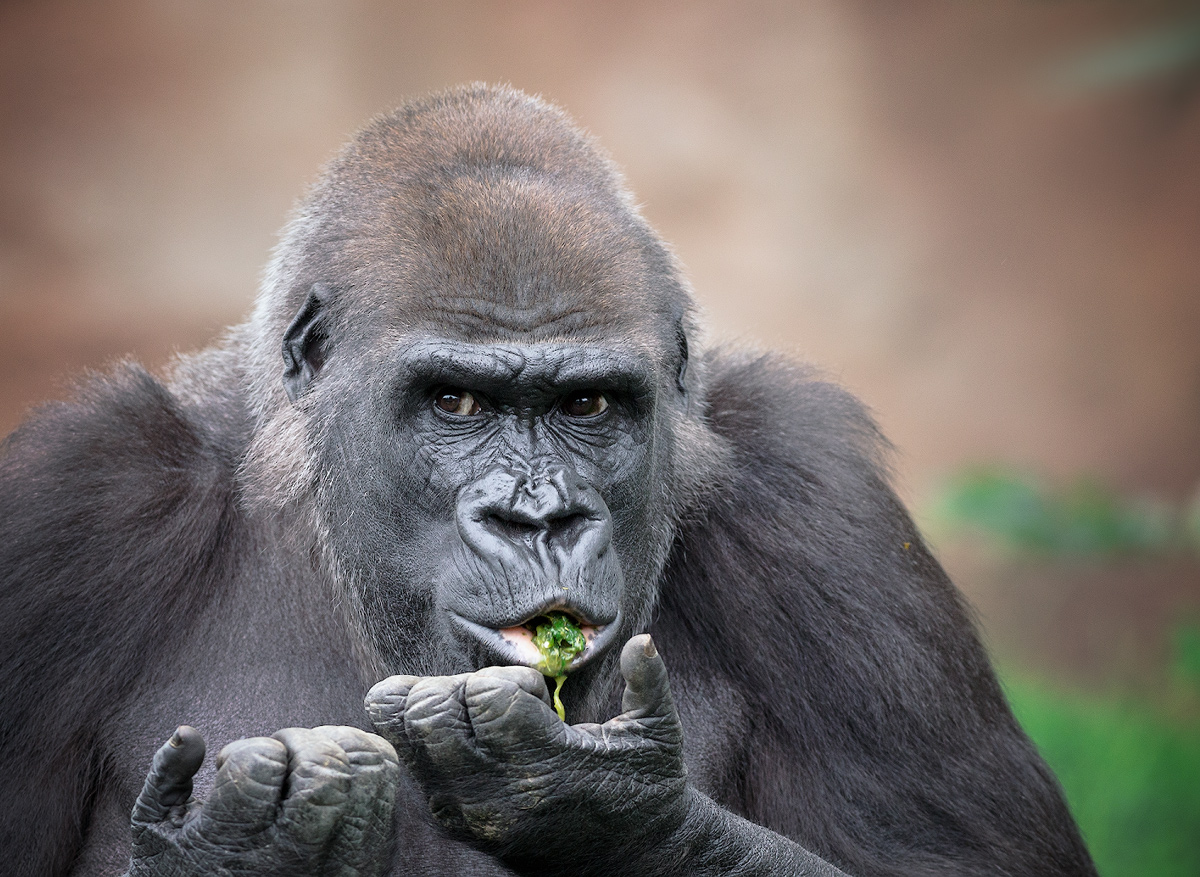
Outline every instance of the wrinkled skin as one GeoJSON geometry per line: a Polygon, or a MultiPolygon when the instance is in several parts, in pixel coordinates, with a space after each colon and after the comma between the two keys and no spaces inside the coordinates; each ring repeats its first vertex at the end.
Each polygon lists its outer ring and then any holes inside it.
{"type": "Polygon", "coordinates": [[[838,877],[842,872],[793,843],[724,812],[689,784],[683,757],[683,733],[663,662],[648,634],[632,638],[621,652],[620,669],[626,685],[619,715],[603,723],[563,724],[552,710],[544,676],[529,667],[491,667],[472,673],[438,677],[393,676],[377,684],[366,696],[367,711],[380,737],[349,728],[284,729],[272,737],[240,740],[221,751],[214,791],[203,804],[191,797],[191,777],[203,757],[203,744],[195,730],[182,726],[160,750],[133,812],[133,856],[127,877],[179,877],[209,873],[368,876],[384,873],[392,808],[398,780],[396,751],[425,794],[431,815],[447,833],[505,861],[518,873],[605,875],[618,870],[633,875],[702,874],[786,874],[838,877]]]}
{"type": "Polygon", "coordinates": [[[159,751],[132,813],[133,851],[129,877],[151,877],[219,873],[233,875],[375,875],[381,873],[387,858],[398,770],[395,752],[383,739],[353,728],[330,726],[311,729],[283,729],[269,738],[242,739],[225,747],[218,756],[216,785],[203,805],[192,797],[192,777],[204,757],[204,742],[195,730],[183,725],[159,751]]]}
{"type": "Polygon", "coordinates": [[[527,667],[506,667],[447,677],[393,677],[375,686],[367,696],[368,709],[377,731],[391,741],[426,792],[433,815],[451,834],[537,872],[611,873],[629,860],[631,851],[655,849],[684,822],[689,804],[680,724],[671,696],[665,668],[648,635],[632,638],[622,652],[621,668],[626,684],[621,713],[603,724],[563,725],[550,708],[544,677],[527,667]]]}

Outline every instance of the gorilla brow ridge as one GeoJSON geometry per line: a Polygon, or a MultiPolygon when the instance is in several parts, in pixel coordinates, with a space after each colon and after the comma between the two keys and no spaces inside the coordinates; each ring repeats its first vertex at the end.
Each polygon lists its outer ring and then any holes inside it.
{"type": "Polygon", "coordinates": [[[640,355],[598,345],[547,342],[536,344],[495,344],[481,345],[432,338],[407,342],[401,363],[409,381],[420,386],[461,386],[468,389],[500,391],[516,383],[551,387],[578,388],[595,387],[619,392],[635,399],[653,397],[656,385],[655,365],[640,355]]]}

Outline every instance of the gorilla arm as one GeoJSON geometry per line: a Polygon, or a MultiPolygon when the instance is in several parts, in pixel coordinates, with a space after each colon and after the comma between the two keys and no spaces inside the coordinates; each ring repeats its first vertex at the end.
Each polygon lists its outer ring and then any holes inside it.
{"type": "Polygon", "coordinates": [[[378,731],[393,743],[427,793],[434,816],[452,834],[494,854],[521,872],[542,873],[663,875],[840,875],[838,870],[790,840],[719,807],[687,782],[683,759],[682,730],[669,687],[666,668],[649,635],[636,636],[625,645],[620,666],[626,682],[621,714],[604,724],[563,725],[552,712],[543,675],[526,667],[497,667],[452,677],[392,677],[372,688],[366,704],[378,731]]]}
{"type": "Polygon", "coordinates": [[[734,750],[704,789],[724,806],[795,841],[856,877],[934,873],[1035,875],[1096,874],[1056,781],[1011,714],[964,604],[889,486],[882,458],[885,442],[857,399],[805,368],[771,356],[710,356],[708,418],[712,429],[732,444],[733,472],[701,511],[684,522],[663,578],[652,635],[672,665],[676,696],[688,730],[689,766],[698,752],[734,750]],[[743,716],[730,718],[722,736],[693,704],[722,690],[743,697],[743,716]]]}
{"type": "Polygon", "coordinates": [[[198,427],[168,390],[139,367],[126,365],[81,384],[75,400],[47,405],[0,444],[0,770],[0,847],[6,851],[6,873],[17,875],[61,875],[71,869],[94,822],[92,810],[112,780],[111,719],[124,711],[162,655],[169,654],[221,593],[220,581],[228,568],[233,494],[225,453],[211,432],[198,427]]]}
{"type": "MultiPolygon", "coordinates": [[[[142,744],[142,736],[131,739],[117,718],[136,708],[150,740],[179,719],[161,716],[146,704],[155,694],[153,677],[182,647],[231,588],[238,549],[230,459],[237,457],[221,435],[201,425],[162,384],[134,365],[83,383],[75,401],[48,405],[0,445],[0,744],[0,846],[6,853],[4,873],[18,876],[111,873],[130,862],[127,828],[112,838],[104,834],[102,802],[128,814],[137,789],[118,770],[142,744]]],[[[230,873],[314,873],[336,861],[346,874],[378,875],[389,843],[398,763],[387,742],[358,729],[329,727],[240,741],[227,747],[218,760],[217,789],[203,806],[189,797],[205,748],[197,732],[182,728],[158,752],[134,813],[133,874],[230,873]]],[[[238,718],[254,722],[243,702],[238,718]]]]}

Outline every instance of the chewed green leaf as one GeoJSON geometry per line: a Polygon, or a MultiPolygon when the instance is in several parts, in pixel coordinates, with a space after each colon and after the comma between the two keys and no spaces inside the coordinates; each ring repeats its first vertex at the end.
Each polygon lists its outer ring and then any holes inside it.
{"type": "Polygon", "coordinates": [[[560,697],[561,691],[566,679],[565,675],[555,677],[555,686],[553,694],[553,706],[560,719],[565,722],[566,720],[565,708],[560,697]]]}
{"type": "Polygon", "coordinates": [[[579,627],[567,616],[557,613],[547,616],[546,621],[536,626],[533,643],[543,657],[537,669],[546,676],[557,677],[564,675],[572,660],[586,649],[588,643],[579,627]]]}

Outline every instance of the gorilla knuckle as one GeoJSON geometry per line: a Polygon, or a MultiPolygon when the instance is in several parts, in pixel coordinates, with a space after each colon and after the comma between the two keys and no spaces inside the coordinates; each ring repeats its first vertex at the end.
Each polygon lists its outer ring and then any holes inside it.
{"type": "Polygon", "coordinates": [[[396,757],[395,750],[391,743],[379,735],[349,726],[321,726],[314,729],[317,733],[327,737],[337,745],[350,763],[357,766],[381,765],[385,763],[395,763],[396,757]]]}
{"type": "Polygon", "coordinates": [[[494,666],[483,668],[473,675],[477,678],[496,678],[506,680],[537,697],[546,690],[545,677],[534,668],[523,666],[494,666]]]}
{"type": "Polygon", "coordinates": [[[421,677],[406,675],[392,675],[376,683],[368,692],[365,698],[365,702],[369,708],[378,705],[385,708],[395,705],[402,705],[414,685],[418,683],[421,677]]]}
{"type": "Polygon", "coordinates": [[[350,788],[352,771],[347,759],[325,753],[309,752],[300,752],[293,757],[289,777],[290,793],[311,799],[316,804],[343,800],[350,788]]]}
{"type": "Polygon", "coordinates": [[[463,686],[463,702],[473,723],[480,720],[486,720],[509,711],[516,700],[524,693],[520,687],[510,679],[502,677],[473,674],[463,686]]]}
{"type": "Polygon", "coordinates": [[[225,746],[218,755],[218,776],[242,777],[260,782],[267,782],[283,776],[288,764],[288,749],[280,740],[264,737],[256,737],[234,741],[225,746]]]}

